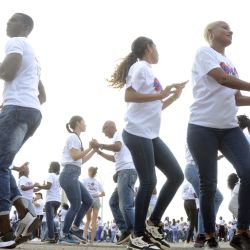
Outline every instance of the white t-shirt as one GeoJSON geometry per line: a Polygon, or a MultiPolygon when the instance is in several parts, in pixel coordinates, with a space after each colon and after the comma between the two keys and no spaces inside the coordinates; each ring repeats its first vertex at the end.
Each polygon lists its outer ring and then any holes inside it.
{"type": "Polygon", "coordinates": [[[116,171],[118,171],[126,169],[135,169],[134,163],[133,162],[132,157],[129,150],[122,140],[122,134],[120,131],[116,131],[113,137],[113,143],[117,142],[121,142],[122,145],[120,150],[119,152],[115,152],[114,159],[115,157],[115,165],[116,171]]]}
{"type": "Polygon", "coordinates": [[[33,182],[32,181],[29,177],[23,176],[22,175],[19,179],[18,183],[18,187],[22,196],[26,198],[32,202],[33,198],[33,188],[25,191],[21,190],[21,186],[31,186],[29,187],[33,186],[33,182]]]}
{"type": "Polygon", "coordinates": [[[40,206],[35,206],[33,203],[33,205],[36,215],[43,215],[44,211],[43,213],[44,208],[44,204],[43,199],[39,199],[35,201],[37,202],[36,203],[40,206]]]}
{"type": "Polygon", "coordinates": [[[21,66],[16,75],[15,79],[4,84],[3,99],[3,105],[15,105],[25,107],[29,107],[34,108],[40,110],[40,103],[38,97],[39,92],[38,91],[38,85],[40,77],[40,66],[36,58],[33,50],[26,37],[12,37],[8,42],[5,49],[6,55],[13,53],[17,53],[22,55],[22,61],[21,66]]]}
{"type": "Polygon", "coordinates": [[[47,180],[47,182],[52,183],[51,188],[46,191],[46,202],[52,201],[56,201],[60,202],[61,201],[60,192],[59,175],[58,175],[54,173],[49,173],[47,180]]]}
{"type": "Polygon", "coordinates": [[[65,166],[67,164],[72,164],[81,167],[82,163],[82,159],[77,160],[73,160],[70,154],[70,150],[73,148],[79,150],[81,150],[81,142],[79,138],[76,134],[72,133],[68,138],[66,142],[66,145],[64,146],[62,158],[62,165],[65,166]]]}
{"type": "Polygon", "coordinates": [[[68,210],[66,210],[62,208],[59,213],[59,220],[60,222],[64,222],[66,214],[67,214],[68,210]]]}
{"type": "Polygon", "coordinates": [[[230,199],[229,205],[228,207],[231,212],[236,219],[238,216],[238,209],[239,205],[238,203],[238,199],[240,184],[238,181],[235,186],[232,192],[231,197],[231,201],[230,199]]]}
{"type": "Polygon", "coordinates": [[[93,198],[95,197],[99,197],[99,194],[103,192],[104,192],[103,186],[102,185],[97,179],[89,177],[90,178],[84,178],[82,181],[83,184],[86,188],[90,194],[93,198]]]}
{"type": "Polygon", "coordinates": [[[248,129],[246,133],[245,131],[244,134],[250,146],[250,136],[248,132],[248,129]]]}
{"type": "Polygon", "coordinates": [[[184,184],[183,185],[182,192],[182,196],[183,200],[195,200],[195,192],[192,185],[190,183],[186,183],[184,184]]]}
{"type": "Polygon", "coordinates": [[[192,75],[193,93],[194,101],[190,109],[191,111],[189,123],[207,127],[223,129],[238,127],[238,123],[236,115],[238,109],[236,105],[235,98],[236,90],[223,86],[207,74],[213,69],[220,68],[228,74],[232,75],[238,78],[237,72],[235,68],[228,58],[217,52],[213,49],[209,47],[203,47],[198,50],[196,55],[192,70],[192,75]]]}
{"type": "MultiPolygon", "coordinates": [[[[127,111],[125,117],[125,130],[129,133],[142,137],[152,139],[158,137],[160,128],[161,118],[162,103],[159,99],[155,101],[142,103],[129,102],[127,105],[127,111]]],[[[132,87],[136,92],[144,94],[156,94],[162,92],[162,87],[160,83],[154,75],[151,65],[145,61],[139,61],[132,65],[129,70],[126,83],[126,88],[132,87]]]]}

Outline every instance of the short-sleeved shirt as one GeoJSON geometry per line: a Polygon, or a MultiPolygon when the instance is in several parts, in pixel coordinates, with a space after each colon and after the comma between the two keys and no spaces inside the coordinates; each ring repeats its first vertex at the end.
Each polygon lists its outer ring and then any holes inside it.
{"type": "Polygon", "coordinates": [[[46,202],[52,201],[56,201],[60,202],[61,201],[60,194],[60,188],[59,179],[59,175],[58,175],[54,173],[49,173],[47,180],[47,182],[52,183],[51,188],[46,191],[46,202]]]}
{"type": "Polygon", "coordinates": [[[70,150],[74,148],[75,149],[81,150],[82,146],[81,142],[79,138],[76,134],[72,133],[68,138],[65,145],[63,150],[62,161],[62,165],[65,166],[67,164],[72,164],[81,167],[82,163],[82,159],[74,160],[73,159],[70,154],[70,150]]]}
{"type": "Polygon", "coordinates": [[[13,105],[25,107],[29,107],[34,108],[40,110],[40,103],[38,97],[39,94],[38,89],[38,85],[40,77],[40,67],[39,63],[36,58],[33,50],[26,37],[12,37],[8,42],[5,49],[6,55],[14,53],[21,54],[22,58],[21,66],[17,73],[15,78],[11,81],[7,81],[4,85],[3,98],[3,105],[13,105]]]}
{"type": "Polygon", "coordinates": [[[192,80],[194,101],[190,109],[191,113],[189,123],[206,127],[224,129],[233,128],[238,126],[237,118],[236,116],[238,109],[236,105],[235,96],[237,90],[223,86],[210,76],[207,74],[212,70],[216,68],[221,68],[224,72],[237,78],[238,76],[236,69],[228,58],[209,47],[203,47],[198,50],[195,58],[192,70],[192,80]]]}
{"type": "Polygon", "coordinates": [[[32,201],[33,197],[33,188],[25,191],[21,190],[21,186],[31,186],[29,187],[33,186],[33,182],[32,181],[29,177],[23,176],[22,175],[19,179],[18,185],[20,192],[22,195],[22,196],[31,201],[32,201]]]}
{"type": "Polygon", "coordinates": [[[100,193],[104,192],[103,186],[102,185],[97,179],[89,177],[90,178],[84,178],[82,181],[83,184],[86,188],[90,194],[93,198],[98,197],[100,193]]]}
{"type": "MultiPolygon", "coordinates": [[[[129,133],[138,136],[151,139],[158,138],[159,134],[161,119],[162,102],[159,100],[154,101],[141,103],[129,102],[127,105],[127,111],[125,117],[125,130],[129,133]]],[[[157,94],[162,91],[162,87],[160,83],[155,76],[150,64],[142,60],[132,65],[129,70],[126,82],[126,88],[132,88],[137,92],[143,94],[157,94]]]]}
{"type": "Polygon", "coordinates": [[[115,164],[116,172],[126,169],[134,169],[135,167],[133,162],[132,157],[129,150],[125,144],[124,143],[122,138],[122,134],[120,131],[116,131],[113,137],[113,143],[117,142],[121,142],[122,145],[120,151],[116,152],[114,156],[115,158],[115,164]]]}

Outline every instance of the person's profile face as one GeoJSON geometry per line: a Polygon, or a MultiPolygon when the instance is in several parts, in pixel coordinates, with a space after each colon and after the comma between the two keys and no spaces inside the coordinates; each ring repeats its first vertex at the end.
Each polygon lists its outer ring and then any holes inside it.
{"type": "Polygon", "coordinates": [[[225,22],[219,22],[211,31],[212,36],[214,41],[218,42],[226,46],[230,45],[232,42],[232,38],[233,32],[231,30],[229,25],[225,22]]]}
{"type": "Polygon", "coordinates": [[[19,14],[14,14],[9,20],[7,23],[7,25],[6,32],[9,37],[18,37],[24,30],[24,24],[22,18],[19,14]]]}

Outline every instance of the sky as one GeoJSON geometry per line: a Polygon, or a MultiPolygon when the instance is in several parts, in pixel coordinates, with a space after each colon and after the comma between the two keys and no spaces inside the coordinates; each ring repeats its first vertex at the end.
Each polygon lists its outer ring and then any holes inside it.
{"type": "MultiPolygon", "coordinates": [[[[87,125],[87,131],[80,136],[86,149],[90,140],[94,138],[103,143],[111,143],[101,132],[103,123],[107,120],[114,120],[119,130],[123,128],[126,105],[124,101],[124,89],[120,90],[110,88],[106,81],[112,73],[117,63],[130,52],[130,47],[133,40],[139,36],[147,36],[153,39],[158,49],[160,57],[159,64],[152,66],[163,87],[172,83],[182,82],[190,78],[192,63],[196,50],[201,46],[207,45],[202,35],[206,25],[213,21],[222,20],[228,22],[234,32],[232,45],[225,52],[236,67],[241,79],[250,80],[249,61],[249,46],[250,42],[248,1],[217,0],[177,0],[173,1],[163,0],[67,0],[1,0],[0,17],[0,63],[3,59],[5,43],[8,39],[6,35],[6,24],[9,18],[16,12],[22,12],[31,16],[35,23],[34,29],[29,38],[42,68],[42,73],[41,77],[47,93],[47,102],[42,106],[43,120],[35,134],[23,147],[16,156],[14,164],[18,166],[26,161],[30,161],[30,176],[34,182],[42,182],[46,179],[48,167],[51,161],[61,161],[62,148],[68,135],[65,126],[73,115],[79,115],[83,117],[87,125]]],[[[171,149],[183,169],[185,168],[185,156],[186,132],[189,114],[189,107],[192,102],[191,88],[188,82],[180,99],[163,112],[160,136],[171,149]]],[[[83,165],[81,178],[87,177],[87,167],[94,166],[98,167],[98,179],[103,183],[106,194],[104,198],[104,220],[111,220],[112,216],[107,202],[115,186],[111,178],[114,172],[114,164],[105,160],[96,154],[90,161],[83,165]]],[[[228,175],[234,171],[232,166],[223,158],[218,164],[218,186],[224,196],[224,201],[218,213],[228,220],[232,217],[227,207],[230,197],[230,191],[227,187],[226,180],[228,175]]],[[[167,209],[164,216],[177,219],[185,215],[180,187],[175,197],[167,209]]],[[[165,180],[164,176],[157,171],[157,188],[159,191],[165,180]]],[[[249,115],[249,107],[240,107],[239,113],[249,115]]],[[[0,83],[0,92],[4,85],[0,83]]]]}

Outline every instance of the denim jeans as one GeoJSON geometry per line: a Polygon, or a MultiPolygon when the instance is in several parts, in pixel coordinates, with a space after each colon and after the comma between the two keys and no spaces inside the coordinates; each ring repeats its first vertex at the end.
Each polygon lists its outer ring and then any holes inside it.
{"type": "Polygon", "coordinates": [[[51,239],[55,239],[56,226],[55,227],[54,217],[56,216],[58,208],[60,207],[60,202],[56,201],[48,201],[50,202],[46,202],[45,207],[46,219],[48,231],[48,238],[51,239]]]}
{"type": "Polygon", "coordinates": [[[91,196],[87,190],[84,186],[78,179],[81,173],[81,168],[75,165],[68,164],[64,168],[60,175],[59,180],[61,186],[65,192],[70,203],[70,207],[65,217],[63,232],[64,234],[68,234],[70,229],[73,222],[75,226],[79,227],[82,220],[85,215],[90,207],[92,206],[93,200],[91,196]]]}
{"type": "Polygon", "coordinates": [[[173,198],[176,192],[183,181],[184,178],[183,173],[177,161],[172,153],[162,140],[158,137],[154,139],[145,138],[130,134],[124,130],[123,133],[123,139],[131,154],[136,168],[140,183],[135,201],[135,215],[134,234],[139,236],[145,233],[145,222],[151,196],[156,185],[156,178],[155,165],[167,178],[167,180],[160,191],[155,207],[150,217],[150,220],[155,223],[159,223],[167,207],[173,198]]]}
{"type": "MultiPolygon", "coordinates": [[[[191,183],[193,187],[198,198],[200,198],[200,184],[198,168],[195,164],[187,164],[184,171],[186,179],[191,183]]],[[[214,204],[215,218],[221,204],[223,200],[223,196],[217,187],[216,190],[214,200],[214,204]]],[[[203,219],[201,215],[200,209],[199,208],[198,219],[198,233],[201,234],[205,234],[204,224],[203,219]]]]}
{"type": "Polygon", "coordinates": [[[21,195],[17,187],[16,182],[9,168],[13,161],[16,154],[28,138],[31,137],[39,125],[41,121],[42,117],[40,111],[36,109],[11,105],[7,105],[9,106],[4,106],[0,114],[0,177],[0,215],[9,214],[11,203],[15,198],[21,195]]]}
{"type": "Polygon", "coordinates": [[[250,189],[250,147],[245,136],[239,127],[228,129],[223,129],[209,128],[197,125],[189,124],[188,127],[187,140],[189,149],[192,156],[199,169],[200,185],[200,208],[204,223],[205,233],[215,233],[215,217],[214,200],[217,184],[217,159],[218,149],[226,157],[236,170],[241,182],[239,192],[239,200],[238,221],[237,228],[246,230],[249,228],[250,220],[250,201],[249,197],[250,189]]]}
{"type": "Polygon", "coordinates": [[[132,231],[134,226],[134,199],[135,195],[134,190],[134,186],[137,179],[137,173],[135,169],[125,169],[118,172],[117,187],[114,191],[110,198],[109,203],[113,216],[117,225],[119,229],[122,233],[126,231],[132,231]]]}

